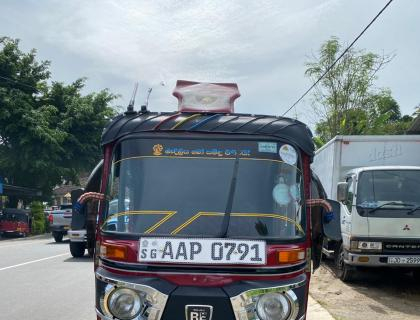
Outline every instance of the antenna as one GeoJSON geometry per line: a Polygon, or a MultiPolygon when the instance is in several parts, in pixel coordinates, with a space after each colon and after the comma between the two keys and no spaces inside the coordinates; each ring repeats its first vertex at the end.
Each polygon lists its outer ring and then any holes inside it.
{"type": "Polygon", "coordinates": [[[147,91],[147,95],[144,103],[141,107],[141,112],[145,112],[149,111],[147,109],[149,101],[150,96],[153,89],[151,86],[147,91]]]}
{"type": "Polygon", "coordinates": [[[132,96],[128,106],[127,107],[127,112],[126,110],[125,114],[131,114],[135,113],[134,108],[135,100],[138,88],[139,83],[137,82],[136,81],[134,88],[132,96]]]}

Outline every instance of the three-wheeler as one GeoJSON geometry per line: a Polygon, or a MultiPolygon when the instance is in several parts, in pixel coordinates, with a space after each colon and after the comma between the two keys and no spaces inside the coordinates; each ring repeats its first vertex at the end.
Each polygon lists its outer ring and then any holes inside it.
{"type": "Polygon", "coordinates": [[[323,235],[334,237],[340,214],[335,203],[319,198],[321,187],[318,180],[313,178],[310,167],[314,152],[311,132],[305,124],[293,119],[271,116],[233,113],[233,102],[239,95],[237,84],[219,84],[178,81],[174,93],[179,101],[179,112],[151,112],[144,108],[137,112],[128,107],[127,112],[114,118],[104,130],[102,140],[104,158],[100,191],[83,194],[75,205],[79,208],[90,199],[99,200],[95,252],[96,300],[97,319],[148,320],[305,320],[311,270],[319,265],[323,235]]]}
{"type": "Polygon", "coordinates": [[[6,208],[1,212],[0,217],[0,235],[7,236],[11,235],[15,236],[19,236],[26,237],[30,233],[31,229],[31,218],[28,210],[10,208],[6,208]]]}

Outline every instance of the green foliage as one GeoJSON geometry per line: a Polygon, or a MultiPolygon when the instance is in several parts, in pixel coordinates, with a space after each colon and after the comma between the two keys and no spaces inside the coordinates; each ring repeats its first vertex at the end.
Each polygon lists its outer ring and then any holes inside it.
{"type": "Polygon", "coordinates": [[[81,93],[85,85],[85,79],[79,79],[68,85],[51,81],[48,61],[36,62],[36,51],[32,50],[28,53],[22,52],[19,48],[19,41],[4,37],[0,39],[0,76],[13,80],[0,78],[0,175],[5,176],[8,182],[17,185],[41,189],[46,200],[49,196],[53,187],[65,180],[71,180],[77,183],[77,173],[81,171],[88,171],[100,160],[100,136],[103,128],[115,112],[109,105],[114,100],[116,96],[105,90],[85,95],[81,93]]]}
{"type": "Polygon", "coordinates": [[[41,202],[35,201],[33,203],[32,201],[30,208],[31,208],[32,224],[32,233],[35,234],[40,234],[45,233],[46,229],[46,221],[44,213],[44,208],[41,202]]]}
{"type": "MultiPolygon", "coordinates": [[[[392,56],[382,56],[360,50],[350,49],[343,57],[319,83],[313,96],[313,105],[320,118],[316,124],[317,146],[324,144],[336,135],[390,134],[404,134],[413,119],[409,116],[402,116],[398,103],[393,99],[389,90],[375,90],[373,85],[378,73],[386,64],[392,60],[392,56]]],[[[312,61],[307,63],[305,75],[315,80],[319,78],[336,59],[342,50],[342,46],[337,38],[333,37],[321,45],[319,55],[313,57],[312,61]]]]}

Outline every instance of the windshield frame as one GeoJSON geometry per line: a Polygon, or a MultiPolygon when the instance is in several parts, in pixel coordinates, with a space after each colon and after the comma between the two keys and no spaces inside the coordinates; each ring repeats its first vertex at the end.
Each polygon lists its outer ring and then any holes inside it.
{"type": "MultiPolygon", "coordinates": [[[[105,190],[105,194],[109,194],[110,183],[113,158],[117,148],[124,140],[153,139],[190,140],[229,141],[248,141],[259,142],[257,141],[275,142],[283,144],[288,144],[294,147],[297,152],[298,158],[295,167],[301,175],[301,186],[300,195],[302,200],[301,207],[301,221],[300,225],[304,233],[302,236],[293,238],[265,237],[259,239],[275,244],[282,244],[297,243],[305,241],[309,235],[308,229],[306,200],[305,189],[305,182],[302,155],[302,150],[292,141],[287,139],[283,139],[271,136],[260,135],[240,134],[201,133],[173,132],[159,132],[153,133],[149,132],[132,134],[123,137],[114,143],[110,155],[110,165],[107,174],[107,180],[105,190]]],[[[105,230],[100,226],[101,234],[105,236],[117,237],[121,239],[134,240],[142,236],[153,237],[195,238],[198,236],[190,236],[179,234],[164,235],[158,234],[130,233],[115,231],[105,230]]],[[[106,221],[108,214],[108,207],[109,200],[106,200],[101,214],[102,222],[106,221]]],[[[255,237],[231,237],[227,236],[226,239],[237,239],[241,238],[248,239],[256,239],[255,237]]],[[[215,238],[218,236],[211,236],[201,235],[199,238],[215,238]]]]}
{"type": "Polygon", "coordinates": [[[420,172],[420,170],[412,168],[383,168],[385,169],[368,170],[359,172],[357,177],[356,200],[355,206],[358,214],[363,217],[390,218],[420,218],[420,210],[417,210],[411,213],[409,211],[420,204],[420,201],[416,203],[401,201],[401,205],[392,205],[391,202],[396,201],[390,199],[386,201],[384,200],[376,206],[361,206],[361,203],[356,202],[361,191],[360,190],[361,185],[360,181],[363,174],[372,174],[376,172],[397,171],[406,172],[413,171],[420,172]],[[380,205],[384,206],[379,208],[380,205]],[[387,201],[389,205],[386,204],[387,201]]]}

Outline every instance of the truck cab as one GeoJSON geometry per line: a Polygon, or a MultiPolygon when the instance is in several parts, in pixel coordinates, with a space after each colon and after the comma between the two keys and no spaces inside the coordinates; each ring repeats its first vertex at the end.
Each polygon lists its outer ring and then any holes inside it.
{"type": "Polygon", "coordinates": [[[341,225],[342,243],[335,243],[335,260],[339,277],[345,281],[350,280],[359,266],[370,267],[398,267],[413,270],[416,277],[418,277],[420,266],[420,167],[412,166],[378,166],[374,167],[363,167],[350,170],[345,176],[345,180],[337,184],[337,199],[341,205],[341,225]]]}

